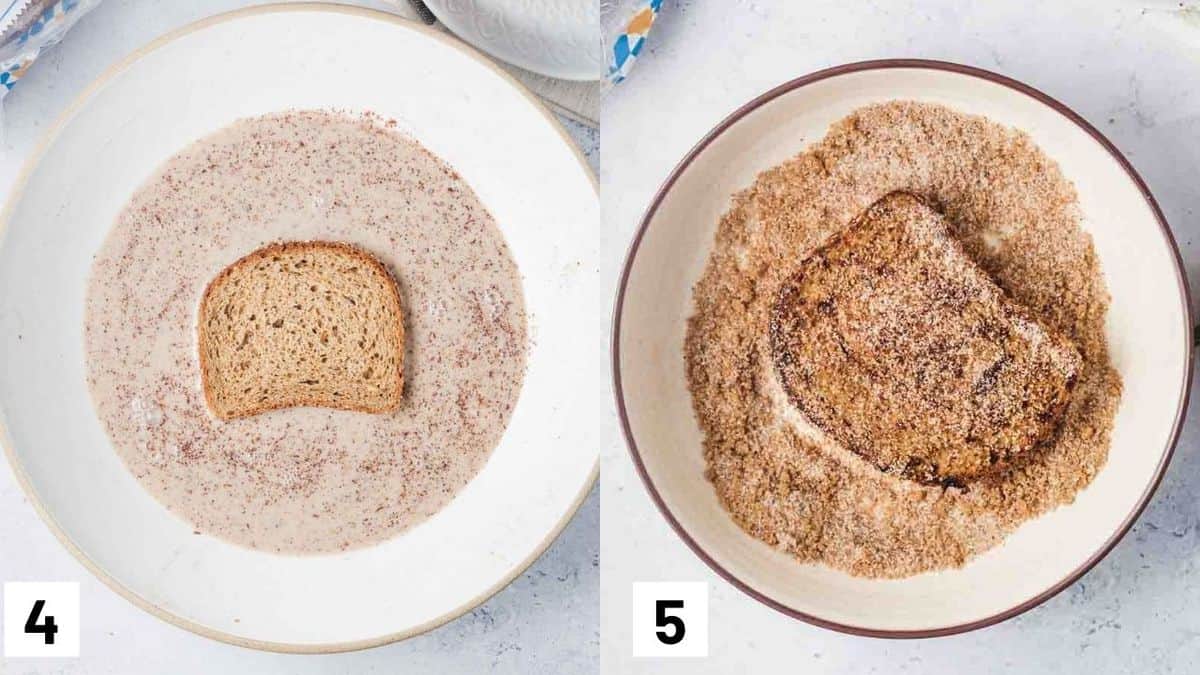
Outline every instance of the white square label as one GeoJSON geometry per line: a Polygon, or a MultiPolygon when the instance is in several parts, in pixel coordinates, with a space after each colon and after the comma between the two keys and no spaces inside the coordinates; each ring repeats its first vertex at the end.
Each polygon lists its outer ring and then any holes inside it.
{"type": "Polygon", "coordinates": [[[7,582],[3,584],[4,656],[9,657],[79,657],[80,622],[79,584],[75,582],[7,582]]]}
{"type": "Polygon", "coordinates": [[[708,584],[704,582],[634,582],[632,592],[632,644],[634,657],[707,657],[709,620],[708,599],[708,584]]]}

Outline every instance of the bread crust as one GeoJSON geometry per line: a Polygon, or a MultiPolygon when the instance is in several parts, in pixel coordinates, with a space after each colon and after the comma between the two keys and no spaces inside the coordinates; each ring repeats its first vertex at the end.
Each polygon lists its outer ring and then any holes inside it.
{"type": "Polygon", "coordinates": [[[318,240],[277,242],[269,244],[246,255],[226,267],[207,284],[199,305],[197,327],[197,340],[202,387],[208,408],[219,418],[229,420],[248,417],[283,408],[306,406],[324,407],[376,414],[392,412],[399,408],[403,400],[405,331],[403,316],[403,307],[397,283],[387,267],[373,255],[358,247],[342,242],[318,240]],[[274,255],[330,251],[335,252],[361,263],[386,280],[387,296],[392,311],[387,314],[395,320],[394,328],[398,337],[395,347],[398,366],[396,370],[395,395],[379,406],[357,405],[347,401],[331,400],[315,394],[306,394],[303,390],[293,391],[288,399],[232,409],[219,400],[213,386],[213,366],[209,357],[203,319],[210,311],[209,305],[215,291],[223,286],[235,274],[245,268],[274,255]]]}

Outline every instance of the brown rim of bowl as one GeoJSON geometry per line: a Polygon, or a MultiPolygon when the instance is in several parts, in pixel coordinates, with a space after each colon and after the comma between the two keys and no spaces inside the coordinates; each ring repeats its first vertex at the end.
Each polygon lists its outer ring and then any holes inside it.
{"type": "Polygon", "coordinates": [[[1101,132],[1067,106],[1037,89],[1005,76],[975,67],[942,61],[918,59],[883,59],[846,64],[814,72],[782,84],[758,96],[726,117],[701,139],[673,169],[657,191],[639,224],[623,265],[614,310],[611,348],[614,390],[621,426],[636,469],[657,508],[688,547],[716,573],[736,588],[760,602],[786,615],[820,627],[859,636],[899,639],[938,637],[967,632],[999,623],[1036,607],[1074,583],[1108,554],[1125,535],[1145,508],[1162,480],[1177,444],[1190,395],[1190,376],[1193,364],[1193,338],[1191,329],[1185,331],[1185,362],[1183,387],[1170,435],[1153,477],[1135,506],[1110,538],[1082,564],[1060,581],[1035,596],[1009,609],[979,620],[945,627],[915,630],[882,630],[834,622],[793,609],[750,587],[721,566],[701,548],[669,510],[648,475],[631,428],[625,404],[620,363],[621,319],[629,275],[643,237],[663,200],[679,178],[712,142],[744,117],[782,95],[816,82],[855,72],[904,68],[943,71],[970,76],[1002,85],[1039,101],[1074,123],[1098,142],[1124,170],[1145,198],[1174,257],[1176,276],[1183,305],[1185,325],[1192,327],[1190,293],[1179,250],[1165,218],[1145,182],[1122,154],[1101,132]]]}
{"type": "MultiPolygon", "coordinates": [[[[246,638],[201,624],[154,603],[127,587],[92,560],[65,532],[45,507],[6,437],[3,417],[0,413],[0,446],[22,491],[40,518],[68,552],[94,576],[119,595],[146,612],[166,622],[203,637],[245,648],[291,654],[330,654],[374,648],[424,634],[461,617],[490,600],[528,570],[552,545],[573,519],[597,482],[599,472],[598,459],[594,462],[587,478],[565,512],[528,555],[489,587],[461,605],[423,623],[403,630],[354,640],[325,643],[289,643],[246,638]]],[[[537,114],[541,114],[571,149],[594,189],[598,189],[596,179],[582,152],[543,103],[512,75],[470,46],[439,30],[399,16],[378,10],[328,2],[295,2],[251,6],[212,15],[166,32],[137,48],[108,67],[77,94],[42,135],[22,165],[6,201],[0,204],[0,238],[5,233],[12,209],[23,192],[29,177],[51,143],[85,103],[133,64],[148,54],[182,37],[217,24],[250,16],[305,12],[327,12],[363,17],[392,24],[418,33],[459,50],[500,77],[525,97],[537,114]]]]}

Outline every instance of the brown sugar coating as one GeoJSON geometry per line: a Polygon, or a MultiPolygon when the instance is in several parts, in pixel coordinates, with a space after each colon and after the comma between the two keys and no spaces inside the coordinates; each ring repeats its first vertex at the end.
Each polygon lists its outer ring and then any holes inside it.
{"type": "Polygon", "coordinates": [[[938,212],[910,193],[893,192],[878,201],[804,261],[779,292],[769,323],[772,360],[787,397],[816,427],[881,470],[928,484],[963,485],[1002,469],[1008,460],[1046,441],[1056,429],[1074,383],[1080,357],[1069,341],[1040,327],[965,255],[938,212]]]}
{"type": "Polygon", "coordinates": [[[696,416],[703,432],[707,474],[722,504],[743,530],[803,562],[822,563],[855,575],[894,578],[959,565],[994,546],[1023,522],[1067,502],[1091,482],[1106,460],[1113,418],[1121,396],[1121,379],[1110,363],[1104,329],[1108,296],[1090,236],[1081,230],[1074,186],[1026,134],[937,104],[893,101],[860,108],[834,125],[800,155],[760,174],[753,185],[736,195],[719,224],[708,264],[693,293],[694,307],[684,344],[685,367],[696,416]],[[938,206],[961,249],[1045,330],[1072,341],[1080,356],[1075,385],[1055,435],[1035,452],[1024,453],[999,476],[963,487],[924,484],[885,472],[819,432],[792,406],[774,371],[768,335],[772,308],[797,266],[881,197],[898,190],[912,193],[938,206]]]}

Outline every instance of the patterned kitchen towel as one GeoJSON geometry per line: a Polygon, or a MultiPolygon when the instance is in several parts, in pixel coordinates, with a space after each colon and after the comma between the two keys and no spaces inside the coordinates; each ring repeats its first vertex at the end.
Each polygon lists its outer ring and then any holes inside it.
{"type": "Polygon", "coordinates": [[[601,4],[602,20],[605,30],[606,44],[612,45],[609,66],[609,79],[614,83],[620,82],[626,78],[634,62],[644,46],[648,34],[663,4],[663,0],[603,0],[601,4]]]}
{"type": "Polygon", "coordinates": [[[0,102],[25,73],[29,67],[44,50],[61,40],[71,26],[88,11],[98,4],[101,0],[0,0],[0,102]]]}

